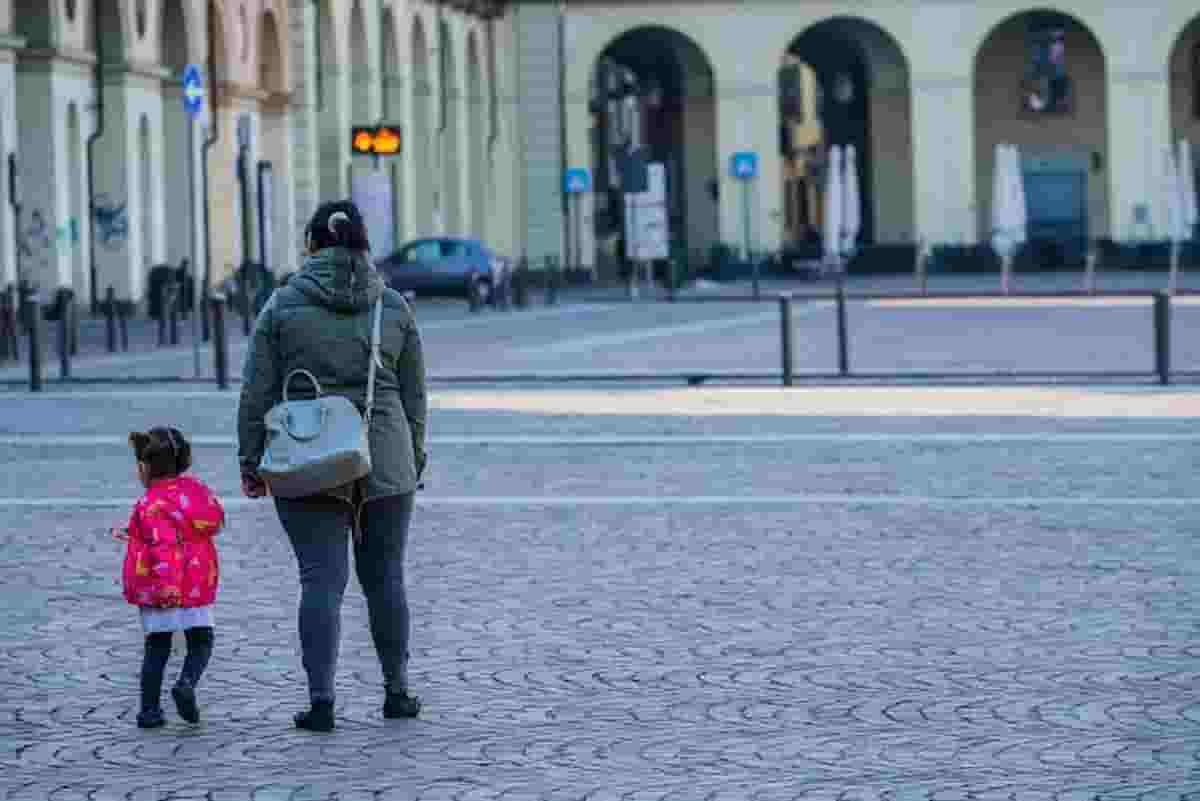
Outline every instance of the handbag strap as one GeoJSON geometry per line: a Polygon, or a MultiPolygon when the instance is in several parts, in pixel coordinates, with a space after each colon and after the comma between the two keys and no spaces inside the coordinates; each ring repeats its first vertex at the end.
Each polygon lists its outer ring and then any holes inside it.
{"type": "Polygon", "coordinates": [[[374,402],[377,365],[380,359],[381,335],[381,324],[383,305],[383,297],[382,292],[374,305],[371,341],[371,352],[368,373],[365,419],[369,428],[372,419],[374,402]]]}

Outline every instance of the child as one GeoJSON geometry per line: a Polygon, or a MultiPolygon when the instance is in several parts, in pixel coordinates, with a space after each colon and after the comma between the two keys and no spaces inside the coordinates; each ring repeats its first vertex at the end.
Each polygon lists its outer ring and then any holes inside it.
{"type": "Polygon", "coordinates": [[[139,607],[146,640],[141,677],[141,705],[136,724],[143,729],[166,725],[160,701],[164,671],[171,651],[173,631],[185,632],[187,654],[172,695],[180,717],[193,724],[200,720],[194,690],[211,656],[213,641],[212,609],[218,584],[218,560],[213,538],[224,524],[224,510],[214,494],[199,480],[183,473],[191,466],[191,445],[176,428],[153,428],[148,431],[131,433],[128,439],[135,453],[139,478],[147,491],[135,506],[125,531],[114,531],[114,536],[128,542],[122,575],[125,600],[139,607]]]}

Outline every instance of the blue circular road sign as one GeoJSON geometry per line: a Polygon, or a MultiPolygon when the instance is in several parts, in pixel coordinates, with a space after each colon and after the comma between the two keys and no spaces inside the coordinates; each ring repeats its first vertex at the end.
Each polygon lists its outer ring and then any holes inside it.
{"type": "Polygon", "coordinates": [[[185,111],[194,117],[202,111],[204,104],[205,92],[202,75],[200,68],[193,64],[188,64],[183,74],[183,102],[185,111]]]}

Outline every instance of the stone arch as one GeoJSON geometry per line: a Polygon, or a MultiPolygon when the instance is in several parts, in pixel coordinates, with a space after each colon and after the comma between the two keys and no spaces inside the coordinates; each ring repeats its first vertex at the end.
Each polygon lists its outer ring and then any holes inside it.
{"type": "Polygon", "coordinates": [[[1029,259],[1047,266],[1082,265],[1089,238],[1110,235],[1108,171],[1102,168],[1108,162],[1107,59],[1098,37],[1079,18],[1056,10],[1035,8],[1011,15],[991,28],[975,53],[973,74],[977,226],[980,232],[992,231],[991,203],[996,145],[1013,144],[1020,148],[1028,208],[1029,259]]]}
{"type": "Polygon", "coordinates": [[[284,46],[275,11],[267,7],[260,16],[258,43],[258,71],[257,75],[259,88],[272,94],[281,94],[287,92],[287,82],[284,58],[284,46]]]}
{"type": "Polygon", "coordinates": [[[462,168],[460,148],[459,114],[461,83],[458,79],[455,39],[450,23],[444,18],[438,21],[438,42],[439,76],[441,110],[439,134],[440,167],[438,171],[440,183],[436,213],[440,213],[440,232],[458,234],[463,232],[463,220],[460,172],[462,168]]]}
{"type": "Polygon", "coordinates": [[[487,187],[489,183],[485,154],[487,130],[486,119],[486,100],[484,96],[482,70],[476,33],[472,31],[467,36],[466,77],[467,144],[468,152],[466,160],[469,178],[468,194],[466,205],[470,215],[465,229],[472,235],[481,239],[485,239],[487,187]]]}
{"type": "Polygon", "coordinates": [[[784,55],[780,73],[781,150],[784,182],[785,230],[793,246],[819,250],[818,238],[823,216],[823,190],[830,146],[854,144],[857,155],[861,208],[859,241],[864,244],[912,242],[915,223],[913,213],[915,189],[912,144],[911,80],[908,60],[897,37],[874,21],[855,16],[837,16],[817,22],[792,39],[784,55]]]}
{"type": "Polygon", "coordinates": [[[159,64],[170,71],[170,80],[178,80],[190,59],[192,51],[189,34],[191,28],[185,8],[185,0],[160,0],[159,51],[159,64]]]}
{"type": "Polygon", "coordinates": [[[89,30],[87,40],[89,48],[95,41],[95,28],[99,25],[101,45],[106,63],[123,63],[126,59],[125,55],[131,38],[126,24],[125,3],[121,0],[100,0],[98,15],[89,12],[88,21],[89,30]]]}
{"type": "Polygon", "coordinates": [[[410,32],[411,80],[411,99],[410,172],[414,185],[412,209],[413,215],[413,236],[426,236],[435,232],[435,189],[432,183],[433,148],[432,80],[426,27],[421,14],[414,14],[410,32]]]}
{"type": "MultiPolygon", "coordinates": [[[[719,228],[716,93],[716,75],[710,59],[694,39],[674,28],[651,25],[631,28],[619,34],[606,45],[591,68],[589,109],[591,113],[593,190],[598,201],[593,214],[600,269],[612,271],[624,260],[625,204],[620,165],[637,151],[649,161],[664,164],[668,221],[672,249],[688,254],[694,263],[702,260],[717,241],[719,228]]],[[[573,237],[582,244],[582,235],[573,237]]]]}

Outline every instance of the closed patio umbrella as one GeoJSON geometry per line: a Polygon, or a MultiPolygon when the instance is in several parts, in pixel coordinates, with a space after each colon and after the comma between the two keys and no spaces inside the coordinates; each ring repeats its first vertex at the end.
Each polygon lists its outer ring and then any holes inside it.
{"type": "Polygon", "coordinates": [[[1162,179],[1162,198],[1167,237],[1170,241],[1170,268],[1168,282],[1168,291],[1174,292],[1177,284],[1179,261],[1179,243],[1184,237],[1184,211],[1182,207],[1182,191],[1173,148],[1169,146],[1165,149],[1162,179]]]}
{"type": "Polygon", "coordinates": [[[995,149],[993,179],[991,219],[991,245],[1001,260],[1001,281],[1004,292],[1008,290],[1008,273],[1009,261],[1014,243],[1012,228],[1013,222],[1011,208],[1011,181],[1009,177],[1009,160],[1006,145],[998,144],[995,149]]]}
{"type": "Polygon", "coordinates": [[[838,262],[840,254],[842,219],[842,185],[841,176],[842,168],[841,147],[834,145],[830,151],[826,179],[824,205],[823,247],[826,260],[830,262],[838,262]]]}
{"type": "Polygon", "coordinates": [[[843,210],[841,254],[848,259],[855,251],[861,227],[861,205],[856,150],[855,145],[848,145],[845,150],[844,159],[843,210]]]}

